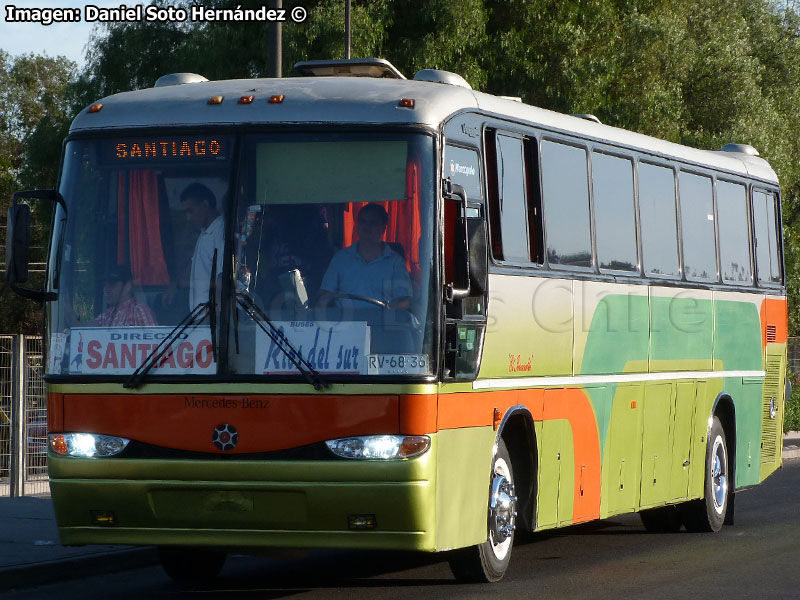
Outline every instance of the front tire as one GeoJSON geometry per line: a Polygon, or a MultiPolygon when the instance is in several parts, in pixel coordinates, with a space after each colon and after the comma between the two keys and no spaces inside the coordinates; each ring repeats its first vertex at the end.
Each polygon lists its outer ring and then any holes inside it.
{"type": "Polygon", "coordinates": [[[226,558],[226,552],[201,548],[179,547],[159,547],[158,551],[162,567],[168,576],[177,582],[185,584],[194,583],[208,583],[214,580],[223,568],[226,558]]]}
{"type": "Polygon", "coordinates": [[[683,520],[688,531],[695,532],[718,532],[724,524],[729,502],[729,468],[727,444],[724,430],[718,417],[714,416],[708,435],[706,453],[704,498],[687,503],[683,508],[683,520]]]}
{"type": "Polygon", "coordinates": [[[514,538],[516,514],[516,501],[512,463],[504,442],[501,438],[497,444],[491,472],[487,527],[487,540],[480,544],[450,552],[448,559],[452,573],[458,581],[490,583],[499,581],[504,575],[509,564],[514,538]]]}

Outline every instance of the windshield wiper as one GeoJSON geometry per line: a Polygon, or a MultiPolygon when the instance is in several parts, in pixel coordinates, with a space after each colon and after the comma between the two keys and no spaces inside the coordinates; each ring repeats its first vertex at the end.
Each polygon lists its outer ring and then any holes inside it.
{"type": "Polygon", "coordinates": [[[238,305],[243,309],[273,342],[287,357],[296,368],[317,391],[321,390],[323,387],[328,388],[329,384],[323,379],[321,375],[300,352],[295,349],[281,330],[276,327],[265,313],[253,300],[249,295],[239,292],[236,296],[238,305]]]}
{"type": "Polygon", "coordinates": [[[213,255],[208,301],[195,306],[186,317],[182,320],[162,339],[122,386],[128,389],[136,389],[145,377],[162,359],[170,349],[175,340],[179,339],[184,332],[190,327],[195,326],[199,323],[208,315],[210,319],[212,353],[214,362],[217,363],[216,324],[216,297],[217,249],[215,248],[213,255]]]}

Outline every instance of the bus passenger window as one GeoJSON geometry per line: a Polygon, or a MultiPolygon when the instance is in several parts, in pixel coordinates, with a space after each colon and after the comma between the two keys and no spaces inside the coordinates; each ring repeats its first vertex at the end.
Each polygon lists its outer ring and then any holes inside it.
{"type": "Polygon", "coordinates": [[[780,283],[781,279],[780,265],[778,261],[776,231],[777,225],[776,200],[774,195],[756,189],[753,194],[753,206],[756,252],[759,283],[780,283]]]}
{"type": "Polygon", "coordinates": [[[676,215],[676,205],[674,173],[671,169],[641,162],[638,166],[639,200],[643,261],[646,274],[675,276],[679,275],[676,215]]]}
{"type": "Polygon", "coordinates": [[[714,223],[712,183],[710,178],[681,171],[679,180],[684,269],[687,279],[698,281],[712,281],[717,279],[716,252],[716,241],[714,223]]]}
{"type": "Polygon", "coordinates": [[[633,184],[633,169],[631,160],[594,152],[592,156],[592,175],[598,261],[601,269],[621,271],[634,271],[638,270],[633,184]]]}
{"type": "Polygon", "coordinates": [[[549,264],[589,268],[592,264],[591,235],[590,230],[587,156],[585,149],[545,140],[542,144],[542,180],[547,251],[549,264]]]}
{"type": "Polygon", "coordinates": [[[746,191],[743,185],[722,181],[717,181],[717,209],[720,244],[721,271],[724,282],[736,285],[749,285],[752,281],[752,274],[750,260],[750,250],[748,228],[746,191]]]}
{"type": "Polygon", "coordinates": [[[503,256],[506,261],[529,263],[527,216],[527,203],[525,187],[525,174],[522,141],[521,139],[504,135],[496,135],[496,158],[497,162],[499,215],[502,234],[503,256]]]}

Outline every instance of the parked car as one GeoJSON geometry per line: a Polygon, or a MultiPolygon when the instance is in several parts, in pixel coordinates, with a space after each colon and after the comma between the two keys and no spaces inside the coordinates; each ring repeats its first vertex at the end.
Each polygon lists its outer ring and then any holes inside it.
{"type": "Polygon", "coordinates": [[[48,438],[47,425],[47,421],[46,417],[39,416],[31,418],[26,426],[26,466],[28,474],[45,474],[47,466],[48,438]]]}

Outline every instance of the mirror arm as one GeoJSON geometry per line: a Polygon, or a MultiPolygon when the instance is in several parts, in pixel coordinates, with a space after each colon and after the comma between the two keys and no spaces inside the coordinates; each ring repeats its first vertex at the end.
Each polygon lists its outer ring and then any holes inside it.
{"type": "Polygon", "coordinates": [[[444,180],[445,196],[448,199],[455,199],[459,200],[462,208],[463,222],[463,227],[465,263],[465,271],[467,286],[466,288],[457,288],[451,283],[447,284],[445,290],[446,299],[449,303],[469,297],[470,293],[470,275],[469,258],[470,254],[467,212],[468,204],[466,191],[464,187],[458,184],[454,184],[449,178],[444,180]]]}

